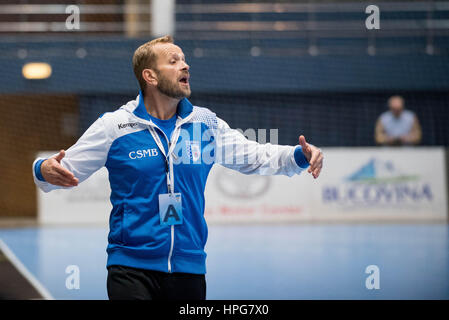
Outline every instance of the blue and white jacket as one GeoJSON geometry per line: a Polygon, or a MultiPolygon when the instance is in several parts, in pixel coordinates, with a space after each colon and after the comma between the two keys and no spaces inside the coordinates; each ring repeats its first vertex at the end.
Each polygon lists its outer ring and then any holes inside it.
{"type": "MultiPolygon", "coordinates": [[[[210,168],[217,163],[245,174],[276,175],[289,175],[300,174],[308,165],[300,146],[281,146],[268,143],[262,144],[249,140],[239,131],[234,129],[208,109],[194,106],[185,98],[178,104],[176,125],[169,143],[168,138],[150,119],[140,93],[139,96],[114,112],[106,113],[94,122],[73,146],[67,150],[61,164],[75,175],[81,183],[104,165],[109,173],[112,209],[109,221],[110,230],[108,237],[108,265],[119,265],[165,272],[181,272],[197,274],[206,274],[204,249],[208,234],[204,213],[205,205],[204,191],[210,168]],[[158,196],[171,190],[182,195],[182,206],[183,224],[164,226],[160,224],[158,196]],[[166,149],[161,150],[156,141],[160,140],[166,149]]],[[[36,159],[33,164],[34,181],[45,193],[61,187],[46,183],[40,172],[40,166],[44,159],[36,159]]]]}

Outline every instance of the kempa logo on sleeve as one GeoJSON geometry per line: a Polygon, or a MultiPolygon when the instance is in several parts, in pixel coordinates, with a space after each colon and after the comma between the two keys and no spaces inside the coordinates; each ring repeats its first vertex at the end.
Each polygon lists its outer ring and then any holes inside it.
{"type": "Polygon", "coordinates": [[[132,159],[139,159],[149,157],[153,157],[158,155],[158,151],[156,148],[152,148],[152,149],[141,150],[131,151],[129,154],[129,158],[132,159]]]}
{"type": "Polygon", "coordinates": [[[138,125],[137,121],[136,123],[132,123],[118,124],[118,129],[123,129],[128,127],[133,128],[138,125]]]}

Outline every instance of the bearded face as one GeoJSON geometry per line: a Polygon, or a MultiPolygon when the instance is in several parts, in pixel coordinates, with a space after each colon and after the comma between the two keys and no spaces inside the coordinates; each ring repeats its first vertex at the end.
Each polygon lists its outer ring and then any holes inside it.
{"type": "Polygon", "coordinates": [[[191,96],[191,91],[189,83],[189,75],[188,71],[182,72],[180,76],[176,77],[171,77],[164,75],[164,73],[158,70],[155,70],[158,78],[157,88],[160,92],[169,97],[177,99],[181,99],[185,97],[187,98],[191,96]]]}
{"type": "Polygon", "coordinates": [[[171,98],[177,99],[181,99],[185,97],[189,97],[191,93],[189,81],[190,76],[189,71],[189,66],[185,60],[185,56],[181,48],[171,43],[157,45],[154,49],[157,56],[157,64],[152,68],[155,73],[156,87],[159,92],[171,98]]]}

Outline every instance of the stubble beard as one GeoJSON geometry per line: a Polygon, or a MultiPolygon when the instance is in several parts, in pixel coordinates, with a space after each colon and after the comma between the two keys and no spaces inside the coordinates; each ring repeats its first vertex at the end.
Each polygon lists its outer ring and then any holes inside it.
{"type": "Polygon", "coordinates": [[[171,81],[167,78],[163,76],[159,72],[158,77],[158,82],[157,87],[160,92],[165,95],[171,98],[178,99],[186,98],[190,97],[191,93],[190,87],[186,87],[189,89],[184,90],[181,88],[179,83],[177,82],[171,81]]]}

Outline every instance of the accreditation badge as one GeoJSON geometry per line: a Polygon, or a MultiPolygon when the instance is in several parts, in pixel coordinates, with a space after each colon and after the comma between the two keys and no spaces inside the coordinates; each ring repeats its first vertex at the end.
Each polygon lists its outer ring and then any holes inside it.
{"type": "Polygon", "coordinates": [[[183,224],[182,208],[181,193],[175,193],[173,194],[159,194],[159,206],[160,224],[168,226],[172,225],[183,224]]]}

